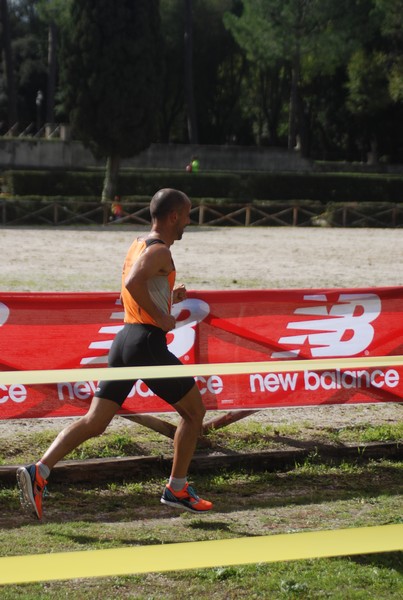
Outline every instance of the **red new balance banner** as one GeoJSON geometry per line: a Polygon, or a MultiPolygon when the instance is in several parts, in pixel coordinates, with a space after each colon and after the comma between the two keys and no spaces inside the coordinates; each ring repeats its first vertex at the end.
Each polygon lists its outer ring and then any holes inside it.
{"type": "MultiPolygon", "coordinates": [[[[403,354],[403,287],[395,288],[232,291],[193,291],[187,300],[173,307],[178,327],[167,336],[170,349],[185,363],[260,362],[266,361],[375,356],[394,356],[403,354]]],[[[0,293],[0,371],[106,367],[108,351],[116,334],[122,326],[123,313],[118,294],[110,293],[0,293]]],[[[403,397],[403,367],[394,367],[392,357],[389,367],[276,373],[264,372],[198,377],[197,381],[207,408],[212,409],[243,409],[344,403],[401,402],[403,397]]],[[[0,385],[0,419],[80,415],[86,411],[96,386],[96,381],[61,382],[56,385],[0,385]]],[[[171,409],[164,402],[152,394],[142,381],[138,379],[122,409],[123,413],[163,412],[171,409]]]]}

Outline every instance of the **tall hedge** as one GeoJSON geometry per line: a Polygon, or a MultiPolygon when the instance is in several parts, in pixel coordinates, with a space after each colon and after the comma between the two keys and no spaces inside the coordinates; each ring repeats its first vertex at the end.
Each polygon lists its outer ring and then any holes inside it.
{"type": "MultiPolygon", "coordinates": [[[[298,174],[282,173],[278,174],[244,173],[207,173],[189,174],[182,171],[155,170],[145,171],[141,170],[131,171],[127,170],[120,173],[118,183],[118,193],[122,196],[143,196],[150,197],[161,187],[174,187],[182,190],[192,198],[204,198],[225,200],[242,203],[269,200],[316,200],[324,203],[333,202],[403,202],[403,176],[324,173],[298,174]]],[[[103,175],[102,170],[82,171],[21,171],[8,171],[2,175],[10,194],[19,196],[30,195],[80,197],[86,196],[97,197],[102,189],[103,175]]]]}

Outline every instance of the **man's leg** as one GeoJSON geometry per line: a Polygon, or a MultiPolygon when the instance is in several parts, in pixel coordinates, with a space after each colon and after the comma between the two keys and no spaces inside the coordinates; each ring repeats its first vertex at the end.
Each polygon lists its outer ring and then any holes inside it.
{"type": "Polygon", "coordinates": [[[202,424],[205,413],[205,409],[197,386],[195,385],[174,407],[181,416],[174,439],[174,455],[171,475],[169,483],[165,488],[161,499],[162,503],[193,512],[204,512],[210,510],[213,506],[211,502],[199,498],[194,490],[187,484],[187,472],[196,447],[197,440],[202,432],[202,424]]]}
{"type": "Polygon", "coordinates": [[[196,447],[198,437],[201,435],[203,419],[206,411],[196,384],[174,407],[181,417],[174,439],[174,455],[171,476],[177,478],[183,478],[187,476],[188,469],[196,447]]]}
{"type": "Polygon", "coordinates": [[[94,397],[87,414],[71,424],[59,433],[57,437],[38,463],[18,468],[17,473],[17,481],[20,491],[21,504],[41,520],[42,516],[42,502],[43,492],[47,482],[46,480],[50,471],[56,463],[86,440],[102,434],[120,407],[117,403],[105,399],[94,397]]]}
{"type": "Polygon", "coordinates": [[[78,420],[73,422],[67,427],[61,431],[41,459],[51,470],[58,461],[59,461],[85,441],[91,438],[102,434],[120,408],[116,402],[102,398],[94,397],[87,413],[78,420]]]}

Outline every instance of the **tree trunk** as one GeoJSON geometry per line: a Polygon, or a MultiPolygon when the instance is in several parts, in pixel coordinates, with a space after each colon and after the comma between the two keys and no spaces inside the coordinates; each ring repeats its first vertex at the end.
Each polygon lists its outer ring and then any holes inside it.
{"type": "Polygon", "coordinates": [[[299,140],[299,149],[302,157],[309,157],[310,155],[311,138],[310,131],[310,119],[305,108],[303,99],[299,89],[298,88],[297,101],[297,148],[299,140]]]}
{"type": "Polygon", "coordinates": [[[57,72],[57,55],[58,35],[57,24],[52,20],[49,25],[48,36],[48,69],[47,92],[46,121],[52,124],[55,122],[55,96],[57,72]]]}
{"type": "Polygon", "coordinates": [[[301,41],[300,37],[304,26],[304,10],[306,2],[305,0],[300,0],[297,2],[296,27],[296,38],[292,61],[291,84],[289,118],[288,147],[289,151],[297,147],[298,139],[298,98],[301,68],[301,41]]]}
{"type": "Polygon", "coordinates": [[[104,203],[113,201],[113,199],[117,193],[117,183],[119,171],[120,163],[120,157],[116,155],[112,155],[107,158],[105,175],[102,193],[102,202],[104,203]]]}
{"type": "Polygon", "coordinates": [[[299,72],[299,57],[294,60],[292,68],[291,87],[290,98],[289,115],[288,138],[288,149],[292,150],[296,147],[297,143],[297,108],[298,94],[299,72]]]}
{"type": "Polygon", "coordinates": [[[184,39],[185,59],[185,92],[187,111],[188,136],[190,144],[198,144],[198,137],[196,113],[193,83],[193,28],[192,5],[192,0],[185,0],[185,35],[184,39]]]}
{"type": "Polygon", "coordinates": [[[11,36],[9,20],[8,4],[7,0],[0,0],[0,15],[2,34],[2,45],[4,52],[5,72],[6,76],[7,88],[8,116],[8,128],[12,127],[18,121],[17,112],[17,98],[14,73],[14,64],[11,45],[11,36]]]}
{"type": "Polygon", "coordinates": [[[378,144],[377,138],[374,134],[370,141],[370,150],[367,155],[367,164],[372,165],[376,165],[379,163],[379,159],[378,144]]]}

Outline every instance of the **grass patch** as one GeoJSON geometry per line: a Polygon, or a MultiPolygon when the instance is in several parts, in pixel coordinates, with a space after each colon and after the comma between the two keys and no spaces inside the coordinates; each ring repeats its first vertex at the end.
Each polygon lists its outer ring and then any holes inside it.
{"type": "MultiPolygon", "coordinates": [[[[320,444],[335,444],[381,442],[403,442],[403,422],[376,425],[366,424],[337,427],[328,427],[316,428],[314,424],[308,422],[286,423],[274,426],[265,422],[247,419],[222,429],[212,430],[206,436],[210,445],[210,450],[200,444],[198,453],[218,450],[247,453],[295,447],[295,442],[305,442],[313,448],[320,444]]],[[[86,459],[149,455],[147,456],[172,455],[172,441],[157,433],[135,424],[131,424],[115,430],[109,430],[100,437],[89,440],[67,456],[68,459],[86,459]]],[[[4,437],[0,441],[0,464],[6,465],[21,464],[34,461],[44,452],[57,435],[58,430],[45,430],[4,437]]]]}
{"type": "Polygon", "coordinates": [[[77,449],[70,453],[69,458],[75,459],[105,458],[127,456],[135,456],[142,453],[141,446],[134,441],[133,436],[126,432],[119,433],[107,434],[104,436],[90,440],[84,443],[77,449]]]}
{"type": "Polygon", "coordinates": [[[262,451],[277,448],[283,448],[289,446],[294,441],[310,441],[312,446],[325,443],[332,444],[358,443],[403,441],[403,422],[388,424],[374,425],[368,424],[345,426],[341,428],[328,427],[315,429],[313,425],[307,422],[284,424],[273,426],[269,424],[251,420],[243,423],[236,423],[226,428],[209,432],[208,437],[213,446],[224,447],[229,450],[240,452],[262,451]]]}
{"type": "MultiPolygon", "coordinates": [[[[159,499],[165,477],[108,484],[104,486],[50,485],[50,495],[44,502],[44,521],[40,526],[19,511],[17,490],[13,487],[0,489],[0,552],[2,556],[25,554],[167,544],[183,541],[196,541],[325,529],[369,526],[402,522],[401,503],[403,484],[403,463],[383,460],[360,465],[346,463],[336,466],[323,465],[312,457],[286,472],[267,472],[251,473],[235,470],[196,477],[197,489],[214,502],[215,510],[203,516],[177,512],[161,505],[159,499]]],[[[182,595],[195,598],[230,599],[240,598],[301,599],[400,599],[403,593],[402,552],[349,557],[262,564],[144,575],[2,587],[2,599],[70,598],[74,600],[104,598],[172,599],[182,595]]]]}
{"type": "Polygon", "coordinates": [[[229,427],[217,430],[211,430],[207,436],[213,446],[224,447],[229,450],[240,452],[262,451],[270,449],[277,448],[285,443],[281,444],[281,437],[288,438],[293,437],[303,439],[304,435],[304,429],[300,428],[297,424],[281,425],[275,427],[269,424],[256,421],[248,421],[244,423],[235,423],[229,427]]]}
{"type": "MultiPolygon", "coordinates": [[[[403,438],[401,423],[318,428],[310,422],[286,423],[275,426],[255,420],[246,420],[209,434],[210,449],[199,449],[198,453],[222,450],[247,453],[292,446],[293,441],[309,442],[313,448],[309,457],[284,472],[249,472],[238,470],[222,470],[208,475],[195,477],[196,489],[214,502],[214,512],[201,516],[177,512],[161,505],[159,500],[166,475],[97,485],[49,484],[50,495],[44,500],[44,520],[40,526],[20,511],[17,490],[14,486],[0,486],[0,552],[2,556],[164,544],[186,541],[233,538],[290,532],[402,523],[403,462],[383,460],[358,463],[346,460],[340,464],[324,464],[314,446],[320,443],[337,444],[372,441],[397,441],[403,438]]],[[[401,599],[403,592],[403,553],[396,553],[230,567],[138,576],[115,577],[3,587],[0,596],[6,600],[18,598],[37,600],[41,598],[82,600],[103,598],[170,599],[183,595],[187,597],[219,599],[255,598],[319,600],[323,598],[360,600],[401,599]]],[[[85,458],[166,454],[172,454],[172,441],[137,425],[131,424],[90,440],[68,457],[85,458]]],[[[37,459],[58,434],[54,429],[1,438],[0,443],[0,461],[4,464],[21,464],[37,459]]]]}
{"type": "MultiPolygon", "coordinates": [[[[105,432],[102,436],[88,440],[65,458],[73,460],[99,458],[109,458],[129,456],[158,455],[165,453],[172,453],[172,441],[152,431],[148,431],[143,428],[130,426],[116,431],[105,432]]],[[[38,460],[59,433],[55,430],[45,430],[37,432],[0,439],[0,465],[26,464],[38,460]]]]}
{"type": "Polygon", "coordinates": [[[363,425],[354,425],[342,428],[338,430],[334,430],[330,432],[338,441],[356,441],[364,443],[375,442],[400,441],[403,442],[403,422],[386,424],[376,425],[367,424],[363,425]]]}

